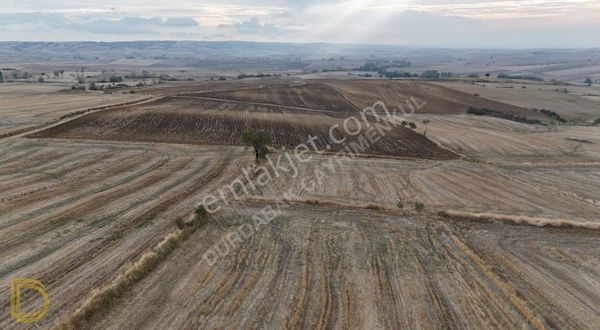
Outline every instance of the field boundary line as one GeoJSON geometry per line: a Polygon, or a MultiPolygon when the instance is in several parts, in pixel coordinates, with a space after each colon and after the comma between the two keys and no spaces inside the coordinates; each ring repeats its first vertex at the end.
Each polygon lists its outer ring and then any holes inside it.
{"type": "Polygon", "coordinates": [[[449,210],[439,212],[438,215],[449,220],[467,220],[485,222],[497,221],[510,223],[518,225],[524,225],[540,227],[562,228],[575,229],[600,230],[600,222],[586,221],[578,221],[563,219],[559,219],[545,218],[522,216],[487,213],[475,213],[449,210]]]}
{"type": "Polygon", "coordinates": [[[199,99],[211,101],[227,102],[232,103],[241,104],[245,104],[263,106],[283,108],[290,109],[306,111],[327,113],[336,114],[342,114],[345,112],[338,112],[329,110],[310,108],[281,105],[270,103],[255,102],[249,101],[245,101],[226,99],[208,97],[187,95],[178,95],[174,98],[186,98],[199,99]]]}
{"type": "Polygon", "coordinates": [[[184,222],[184,228],[177,229],[165,235],[163,239],[151,248],[135,261],[129,264],[128,267],[107,284],[98,289],[94,289],[92,292],[76,310],[62,317],[57,318],[52,329],[70,329],[87,328],[92,322],[94,316],[114,306],[123,295],[135,285],[144,279],[156,269],[194,233],[202,229],[202,225],[196,219],[191,222],[184,222]]]}

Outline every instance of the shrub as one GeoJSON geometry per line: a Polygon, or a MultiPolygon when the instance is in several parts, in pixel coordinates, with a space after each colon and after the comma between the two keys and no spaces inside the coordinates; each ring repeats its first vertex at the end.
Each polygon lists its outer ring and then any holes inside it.
{"type": "Polygon", "coordinates": [[[417,202],[413,205],[415,206],[415,210],[420,213],[425,209],[425,205],[421,202],[417,202]]]}
{"type": "Polygon", "coordinates": [[[555,112],[553,111],[542,109],[538,111],[540,112],[540,113],[548,117],[561,123],[566,123],[567,121],[567,120],[563,118],[555,112]]]}
{"type": "Polygon", "coordinates": [[[416,129],[417,127],[417,126],[414,122],[410,122],[408,123],[410,128],[412,129],[416,129]]]}
{"type": "Polygon", "coordinates": [[[404,208],[404,204],[400,199],[396,205],[398,208],[402,209],[404,208]]]}
{"type": "Polygon", "coordinates": [[[208,215],[208,211],[206,209],[203,205],[199,205],[195,210],[196,217],[199,219],[203,219],[204,218],[208,215]]]}
{"type": "Polygon", "coordinates": [[[374,210],[382,210],[385,208],[380,205],[374,204],[368,204],[364,207],[367,209],[374,210]]]}
{"type": "Polygon", "coordinates": [[[175,221],[176,224],[179,229],[183,229],[185,227],[185,223],[183,219],[181,218],[177,218],[175,221]]]}
{"type": "Polygon", "coordinates": [[[494,110],[485,108],[481,108],[469,107],[466,113],[481,116],[489,116],[518,122],[530,124],[545,125],[544,123],[536,119],[530,119],[519,115],[509,114],[494,110]]]}
{"type": "Polygon", "coordinates": [[[539,81],[543,81],[543,79],[535,76],[522,76],[516,75],[512,76],[505,73],[502,73],[498,74],[497,78],[502,79],[511,79],[528,80],[539,81]]]}

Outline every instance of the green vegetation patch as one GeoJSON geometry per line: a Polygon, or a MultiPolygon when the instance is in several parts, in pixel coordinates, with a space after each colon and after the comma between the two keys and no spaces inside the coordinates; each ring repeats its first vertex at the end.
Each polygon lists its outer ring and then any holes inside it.
{"type": "Polygon", "coordinates": [[[485,108],[481,108],[469,107],[466,113],[481,116],[487,116],[499,118],[528,124],[545,125],[544,123],[539,120],[535,119],[530,119],[526,117],[518,115],[504,113],[502,112],[485,108]]]}

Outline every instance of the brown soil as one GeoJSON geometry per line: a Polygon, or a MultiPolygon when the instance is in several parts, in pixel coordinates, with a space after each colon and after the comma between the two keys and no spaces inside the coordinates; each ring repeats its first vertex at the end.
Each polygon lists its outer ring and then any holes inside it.
{"type": "MultiPolygon", "coordinates": [[[[343,117],[327,113],[290,111],[286,108],[274,106],[215,101],[188,97],[167,97],[151,104],[90,114],[34,134],[29,136],[35,138],[55,138],[88,139],[119,141],[133,141],[192,144],[244,145],[240,137],[245,129],[250,129],[269,132],[273,138],[273,145],[277,147],[293,148],[308,141],[309,136],[317,136],[316,144],[321,151],[334,152],[342,150],[347,146],[354,152],[353,145],[360,144],[358,136],[350,136],[344,133],[341,128],[335,131],[337,137],[348,136],[344,144],[336,143],[330,138],[329,129],[336,124],[343,128],[343,117]]],[[[385,131],[382,139],[363,150],[357,149],[361,154],[434,159],[450,159],[458,157],[452,153],[439,147],[422,135],[404,127],[396,126],[390,131],[385,131]]]]}
{"type": "Polygon", "coordinates": [[[415,110],[415,114],[466,114],[468,107],[485,108],[509,114],[524,116],[531,119],[536,119],[547,122],[549,119],[536,111],[507,104],[430,83],[407,81],[388,81],[340,80],[326,82],[348,97],[354,103],[362,108],[372,106],[374,102],[383,101],[389,109],[400,107],[410,112],[410,108],[407,104],[412,97],[419,103],[427,103],[423,108],[415,110]]]}

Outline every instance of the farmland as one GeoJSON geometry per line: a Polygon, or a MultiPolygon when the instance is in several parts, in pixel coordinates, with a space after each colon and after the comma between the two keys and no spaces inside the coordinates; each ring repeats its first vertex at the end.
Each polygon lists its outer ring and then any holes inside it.
{"type": "Polygon", "coordinates": [[[530,83],[507,83],[503,82],[489,83],[476,83],[452,82],[450,83],[440,83],[444,86],[456,90],[472,94],[478,94],[483,97],[525,108],[547,109],[561,113],[563,117],[578,123],[588,123],[596,118],[600,117],[597,110],[600,105],[600,90],[596,87],[565,85],[557,84],[553,85],[538,83],[534,84],[530,83]]]}
{"type": "Polygon", "coordinates": [[[201,94],[203,96],[217,98],[259,103],[265,103],[296,107],[328,110],[338,112],[350,112],[358,110],[357,108],[331,86],[326,84],[317,83],[291,87],[285,86],[274,86],[265,88],[251,89],[247,89],[231,91],[212,92],[201,94]]]}
{"type": "Polygon", "coordinates": [[[9,136],[37,128],[43,127],[60,119],[91,109],[104,107],[142,100],[144,97],[127,94],[106,95],[102,94],[82,95],[71,95],[59,92],[61,86],[34,86],[15,84],[1,84],[0,89],[0,115],[3,119],[0,125],[0,136],[9,136]]]}
{"type": "Polygon", "coordinates": [[[454,114],[464,114],[469,107],[493,109],[504,113],[524,116],[528,118],[543,120],[547,119],[535,111],[477,96],[449,89],[438,85],[420,82],[408,81],[397,82],[377,81],[370,82],[346,80],[347,81],[332,81],[328,83],[362,109],[373,104],[374,102],[381,101],[389,107],[403,107],[407,113],[411,110],[406,103],[411,97],[425,103],[425,107],[419,108],[418,113],[427,113],[441,115],[454,114]]]}
{"type": "MultiPolygon", "coordinates": [[[[329,128],[335,125],[342,127],[344,118],[335,112],[323,112],[318,109],[304,109],[293,106],[285,107],[252,103],[240,103],[183,96],[176,96],[162,99],[153,103],[101,112],[88,115],[35,134],[31,137],[45,137],[83,139],[88,138],[106,140],[206,144],[242,145],[241,135],[247,128],[267,132],[273,137],[274,146],[294,148],[298,144],[305,143],[310,136],[317,136],[315,143],[320,150],[331,152],[340,151],[342,147],[339,143],[335,143],[329,133],[329,128]]],[[[404,127],[397,127],[386,135],[364,153],[398,157],[433,158],[449,159],[457,157],[453,153],[439,147],[424,137],[404,127]]],[[[358,138],[350,136],[347,144],[359,144],[358,138]]],[[[352,131],[360,130],[362,124],[353,123],[352,131]]],[[[341,130],[336,130],[335,136],[342,136],[341,130]]]]}
{"type": "MultiPolygon", "coordinates": [[[[175,228],[173,217],[186,215],[200,199],[201,191],[210,189],[228,178],[245,158],[237,159],[239,147],[223,153],[223,147],[192,149],[178,146],[118,145],[111,143],[84,144],[71,142],[54,142],[44,143],[24,141],[4,149],[2,161],[2,231],[0,241],[2,245],[2,278],[34,275],[44,283],[54,303],[47,321],[51,324],[54,317],[76,306],[75,302],[83,300],[92,289],[109,280],[130,261],[161,240],[163,235],[175,228]]],[[[12,320],[3,316],[1,322],[3,328],[11,327],[12,320]]],[[[3,300],[3,311],[8,309],[8,300],[3,300]]]]}
{"type": "Polygon", "coordinates": [[[337,207],[292,205],[277,221],[238,247],[214,267],[208,267],[202,260],[202,253],[216,243],[214,238],[222,235],[213,227],[193,237],[181,247],[182,254],[171,259],[138,285],[128,297],[96,323],[96,328],[115,327],[256,327],[274,329],[286,327],[317,328],[321,327],[368,328],[510,327],[516,324],[546,324],[558,327],[577,327],[600,317],[592,307],[600,302],[597,290],[583,296],[575,294],[588,285],[587,279],[598,277],[598,233],[567,233],[578,238],[578,244],[560,234],[543,228],[530,229],[519,227],[470,224],[450,225],[413,216],[351,209],[340,213],[337,207]],[[150,306],[139,313],[139,307],[149,301],[163,301],[159,306],[150,306]],[[572,248],[581,245],[591,248],[585,253],[572,248]],[[569,277],[569,281],[555,281],[562,274],[569,277]],[[570,266],[585,264],[572,273],[570,266]],[[585,300],[590,307],[578,308],[585,300]],[[498,248],[490,250],[490,241],[498,248]],[[554,263],[560,258],[560,268],[554,263]],[[546,279],[547,272],[555,275],[546,279]],[[529,249],[536,251],[533,257],[529,249]],[[330,214],[325,220],[323,214],[330,214]]]}
{"type": "MultiPolygon", "coordinates": [[[[164,84],[141,89],[134,94],[71,94],[43,85],[51,106],[32,108],[42,100],[33,84],[4,90],[7,95],[18,93],[33,111],[48,111],[36,127],[0,140],[0,281],[16,277],[35,278],[43,283],[51,300],[48,315],[31,327],[124,328],[366,328],[370,329],[447,328],[548,328],[591,329],[600,322],[600,216],[600,131],[597,126],[557,125],[528,105],[445,84],[373,79],[266,79],[262,80],[164,84]],[[243,194],[232,187],[228,192],[229,201],[192,230],[183,223],[195,217],[194,210],[210,195],[219,196],[223,188],[244,177],[242,169],[257,169],[252,151],[244,145],[240,135],[245,129],[262,130],[272,135],[271,156],[274,160],[316,135],[316,148],[294,166],[298,175],[287,172],[243,194]],[[335,135],[349,138],[343,146],[332,141],[329,130],[379,100],[393,109],[413,97],[425,106],[403,120],[416,124],[415,128],[396,125],[362,151],[349,153],[346,147],[359,139],[337,129],[335,135]],[[466,113],[471,106],[539,119],[548,125],[533,125],[466,113]],[[255,219],[268,207],[278,209],[277,217],[257,225],[255,219]],[[246,227],[254,228],[248,236],[239,234],[246,227]],[[207,263],[206,254],[212,250],[214,261],[207,263]],[[286,193],[292,197],[279,206],[286,193]]],[[[23,328],[9,316],[9,292],[0,289],[0,329],[23,328]]],[[[575,110],[555,109],[562,117],[592,112],[589,98],[575,98],[575,110]]],[[[24,309],[37,307],[35,294],[23,297],[24,309]]],[[[6,113],[25,116],[26,110],[6,113]]]]}

